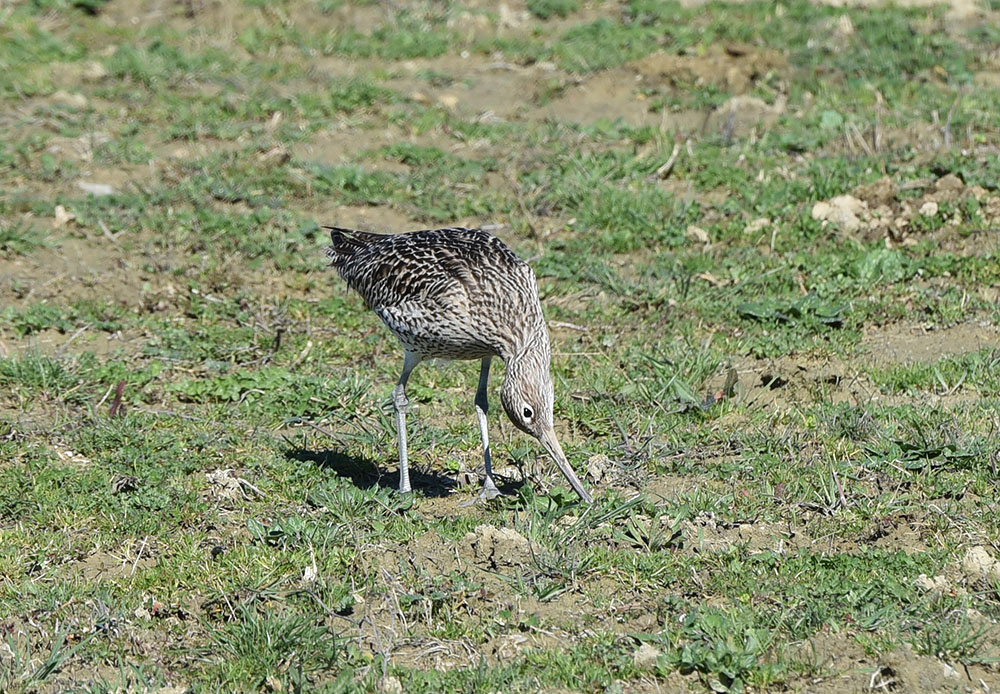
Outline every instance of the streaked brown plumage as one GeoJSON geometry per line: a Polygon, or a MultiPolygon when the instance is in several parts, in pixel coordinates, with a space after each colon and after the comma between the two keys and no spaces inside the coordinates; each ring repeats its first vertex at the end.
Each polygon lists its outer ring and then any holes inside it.
{"type": "Polygon", "coordinates": [[[340,274],[397,337],[406,351],[402,374],[393,392],[400,460],[400,491],[410,492],[406,447],[405,416],[409,406],[404,389],[411,370],[423,359],[481,359],[480,383],[475,400],[487,473],[482,495],[490,499],[498,493],[493,480],[486,423],[486,388],[491,358],[499,355],[507,366],[501,393],[502,406],[514,424],[541,441],[579,496],[588,503],[592,500],[569,465],[552,429],[553,393],[550,372],[550,346],[533,271],[498,238],[482,230],[457,227],[389,235],[375,234],[330,226],[331,244],[325,251],[340,274]]]}

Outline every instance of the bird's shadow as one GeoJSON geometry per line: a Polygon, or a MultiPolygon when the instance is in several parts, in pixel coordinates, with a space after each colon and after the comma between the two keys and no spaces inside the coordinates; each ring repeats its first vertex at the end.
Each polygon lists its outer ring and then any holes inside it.
{"type": "MultiPolygon", "coordinates": [[[[284,451],[286,459],[310,463],[324,469],[333,471],[340,477],[350,480],[353,485],[360,489],[370,489],[376,487],[394,489],[398,489],[398,472],[384,473],[373,460],[362,457],[349,455],[333,449],[315,450],[294,448],[284,451]]],[[[411,467],[410,472],[411,487],[424,496],[438,498],[450,496],[460,486],[456,480],[446,475],[424,472],[411,467]]],[[[523,480],[496,478],[497,485],[502,494],[509,496],[516,496],[521,487],[525,484],[523,480]]]]}
{"type": "MultiPolygon", "coordinates": [[[[285,451],[285,457],[290,460],[311,463],[321,468],[335,472],[339,476],[350,480],[353,485],[361,489],[370,489],[374,487],[397,489],[399,480],[398,473],[384,473],[373,460],[349,455],[333,449],[317,450],[295,448],[285,451]]],[[[450,495],[458,485],[455,480],[447,476],[435,473],[427,473],[410,466],[411,486],[425,496],[432,497],[442,497],[450,495]]]]}

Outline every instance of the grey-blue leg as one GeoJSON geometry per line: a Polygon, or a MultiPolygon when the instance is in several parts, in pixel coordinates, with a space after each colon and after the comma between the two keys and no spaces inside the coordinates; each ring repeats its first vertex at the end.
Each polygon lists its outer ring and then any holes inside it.
{"type": "Polygon", "coordinates": [[[411,490],[408,467],[405,415],[410,410],[410,405],[405,393],[405,387],[410,374],[415,366],[421,361],[421,357],[418,353],[407,351],[405,354],[403,370],[398,382],[393,391],[392,398],[395,414],[399,460],[400,475],[399,482],[399,492],[408,494],[411,490]]]}
{"type": "Polygon", "coordinates": [[[483,488],[480,494],[480,498],[490,500],[500,495],[493,478],[488,432],[487,414],[488,410],[487,387],[490,367],[492,357],[482,358],[480,379],[475,400],[476,412],[480,430],[485,466],[485,479],[483,488]]]}

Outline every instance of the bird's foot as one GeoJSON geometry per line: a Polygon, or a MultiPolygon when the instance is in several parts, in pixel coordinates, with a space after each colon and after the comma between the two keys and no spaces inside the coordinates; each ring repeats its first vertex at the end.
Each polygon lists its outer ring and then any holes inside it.
{"type": "Polygon", "coordinates": [[[506,496],[497,487],[492,477],[492,476],[487,475],[483,487],[479,495],[481,500],[488,501],[501,496],[506,496]]]}
{"type": "Polygon", "coordinates": [[[505,494],[498,489],[491,476],[487,476],[483,486],[479,494],[471,500],[462,504],[461,507],[468,507],[476,505],[480,503],[485,503],[499,497],[509,497],[512,495],[505,494]]]}

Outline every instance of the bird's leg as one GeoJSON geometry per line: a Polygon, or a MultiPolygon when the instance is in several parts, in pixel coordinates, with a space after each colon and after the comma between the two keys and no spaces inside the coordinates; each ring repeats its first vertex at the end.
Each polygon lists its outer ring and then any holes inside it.
{"type": "Polygon", "coordinates": [[[489,444],[487,416],[488,409],[487,388],[488,379],[491,362],[491,357],[486,357],[482,359],[480,379],[475,400],[475,405],[481,436],[485,465],[485,479],[483,488],[479,497],[484,500],[490,500],[502,494],[496,486],[493,477],[489,444]]]}
{"type": "Polygon", "coordinates": [[[397,384],[392,392],[392,400],[395,412],[399,458],[399,492],[404,493],[411,492],[408,465],[405,415],[411,408],[405,392],[405,387],[410,374],[413,369],[420,361],[420,355],[414,352],[407,351],[405,354],[403,370],[397,384]]]}

